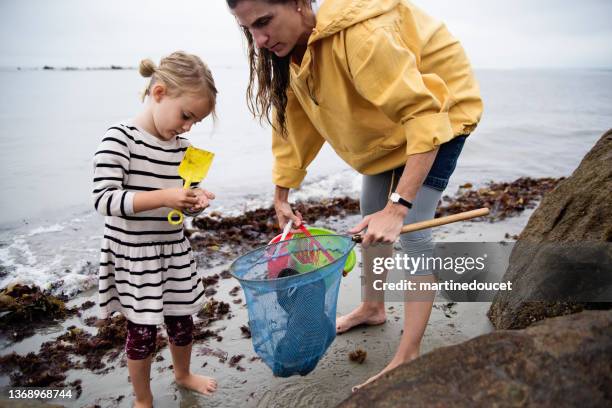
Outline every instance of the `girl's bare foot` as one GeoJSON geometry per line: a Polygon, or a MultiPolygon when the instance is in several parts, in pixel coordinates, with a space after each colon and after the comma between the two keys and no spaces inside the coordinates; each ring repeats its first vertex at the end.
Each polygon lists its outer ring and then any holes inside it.
{"type": "Polygon", "coordinates": [[[363,383],[353,387],[351,392],[355,392],[357,391],[366,385],[374,381],[383,375],[387,372],[393,370],[393,369],[418,357],[418,352],[413,354],[406,358],[400,358],[396,356],[391,361],[386,367],[377,374],[371,377],[363,383]]]}
{"type": "Polygon", "coordinates": [[[384,307],[380,308],[376,307],[376,308],[365,306],[363,303],[348,314],[343,316],[337,317],[336,322],[336,333],[339,334],[343,333],[357,326],[364,325],[379,325],[386,322],[386,315],[384,307]]]}
{"type": "Polygon", "coordinates": [[[217,383],[214,378],[198,375],[192,373],[186,377],[180,378],[176,378],[176,382],[181,386],[187,388],[205,395],[210,395],[217,390],[217,383]]]}

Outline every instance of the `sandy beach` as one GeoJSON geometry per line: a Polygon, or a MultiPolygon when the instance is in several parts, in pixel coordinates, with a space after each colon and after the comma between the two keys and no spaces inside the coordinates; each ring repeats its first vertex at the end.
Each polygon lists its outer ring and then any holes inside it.
{"type": "MultiPolygon", "coordinates": [[[[195,342],[192,363],[195,372],[216,377],[220,388],[213,397],[204,397],[180,388],[174,383],[169,352],[166,346],[155,357],[152,368],[152,386],[156,406],[171,407],[209,406],[226,407],[282,407],[290,405],[297,407],[321,406],[332,407],[350,395],[351,387],[363,381],[381,370],[392,357],[401,335],[403,315],[402,303],[387,302],[387,323],[380,326],[359,328],[337,337],[315,370],[306,377],[275,378],[268,367],[257,358],[250,339],[245,337],[240,327],[247,324],[248,316],[241,289],[233,297],[229,292],[239,284],[234,278],[219,279],[213,287],[216,292],[211,298],[230,304],[230,313],[206,327],[219,335],[195,342]],[[350,361],[348,354],[358,349],[366,350],[367,356],[363,364],[350,361]]],[[[490,303],[456,303],[437,302],[434,307],[422,344],[421,354],[431,352],[438,348],[459,343],[493,330],[485,314],[490,303]]],[[[133,401],[123,350],[113,362],[108,362],[103,374],[95,374],[85,369],[69,370],[65,384],[81,379],[82,393],[79,398],[68,401],[52,401],[65,406],[84,407],[130,407],[133,401]]],[[[498,242],[520,233],[533,210],[526,210],[519,215],[495,222],[463,222],[434,229],[434,240],[442,242],[498,242]]],[[[86,325],[97,311],[95,306],[82,312],[81,317],[74,317],[55,325],[37,331],[36,335],[17,343],[3,343],[0,354],[36,352],[45,341],[53,340],[72,326],[94,333],[96,328],[86,325]]],[[[338,314],[347,313],[360,303],[360,255],[358,247],[358,263],[355,269],[342,280],[338,304],[338,314]]],[[[321,220],[317,225],[343,232],[359,220],[357,214],[342,218],[336,217],[321,220]]],[[[81,294],[68,302],[68,306],[79,306],[88,301],[96,301],[96,292],[92,290],[81,294]]],[[[210,276],[228,270],[229,262],[211,268],[199,270],[203,276],[210,276]]],[[[9,387],[9,378],[3,375],[0,379],[4,397],[9,387]]]]}

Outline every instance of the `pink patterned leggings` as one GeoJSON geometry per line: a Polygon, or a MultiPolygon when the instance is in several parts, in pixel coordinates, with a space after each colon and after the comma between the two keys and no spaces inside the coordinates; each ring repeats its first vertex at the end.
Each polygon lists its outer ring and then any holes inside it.
{"type": "MultiPolygon", "coordinates": [[[[125,348],[128,359],[135,360],[142,360],[154,353],[156,347],[157,329],[157,325],[143,325],[134,323],[128,320],[127,325],[127,335],[125,348]]],[[[164,316],[164,320],[170,343],[177,346],[184,346],[188,345],[192,342],[193,322],[192,316],[164,316]]]]}

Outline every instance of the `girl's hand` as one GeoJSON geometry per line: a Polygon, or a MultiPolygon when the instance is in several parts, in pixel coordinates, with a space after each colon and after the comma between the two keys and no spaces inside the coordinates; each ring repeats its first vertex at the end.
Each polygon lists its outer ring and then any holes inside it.
{"type": "Polygon", "coordinates": [[[394,204],[388,204],[383,210],[367,216],[357,225],[348,232],[354,234],[361,232],[367,227],[367,232],[363,234],[362,245],[365,247],[373,243],[394,243],[400,234],[404,219],[407,214],[408,209],[394,204]]]}
{"type": "MultiPolygon", "coordinates": [[[[297,211],[294,213],[287,201],[282,201],[278,202],[275,202],[274,206],[279,225],[282,231],[289,220],[293,220],[293,226],[298,227],[303,223],[303,219],[301,214],[297,211]]],[[[293,230],[292,233],[296,233],[300,230],[293,230]]]]}
{"type": "Polygon", "coordinates": [[[177,188],[172,189],[167,189],[161,190],[163,194],[163,205],[166,207],[173,208],[181,210],[186,210],[193,207],[199,202],[198,198],[196,194],[193,190],[189,189],[177,188]]]}
{"type": "Polygon", "coordinates": [[[190,208],[189,211],[194,212],[199,212],[210,206],[210,201],[215,199],[215,194],[207,190],[197,188],[190,190],[195,193],[198,201],[197,204],[190,208]]]}

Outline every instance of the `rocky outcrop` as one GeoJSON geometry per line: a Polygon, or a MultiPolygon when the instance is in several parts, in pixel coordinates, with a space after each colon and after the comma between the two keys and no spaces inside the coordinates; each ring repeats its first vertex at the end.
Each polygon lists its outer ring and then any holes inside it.
{"type": "Polygon", "coordinates": [[[524,330],[498,331],[479,337],[458,345],[438,349],[423,356],[388,373],[375,382],[361,389],[338,406],[345,408],[360,407],[416,407],[535,406],[570,406],[593,407],[612,406],[612,377],[610,367],[612,359],[612,311],[585,311],[580,313],[546,320],[524,330]]]}
{"type": "Polygon", "coordinates": [[[583,160],[571,176],[563,181],[552,191],[546,194],[521,234],[511,254],[510,263],[502,281],[513,281],[513,291],[498,292],[487,315],[497,329],[512,329],[525,328],[535,321],[591,308],[610,308],[612,299],[612,201],[610,197],[612,190],[612,130],[604,134],[583,160]]]}

